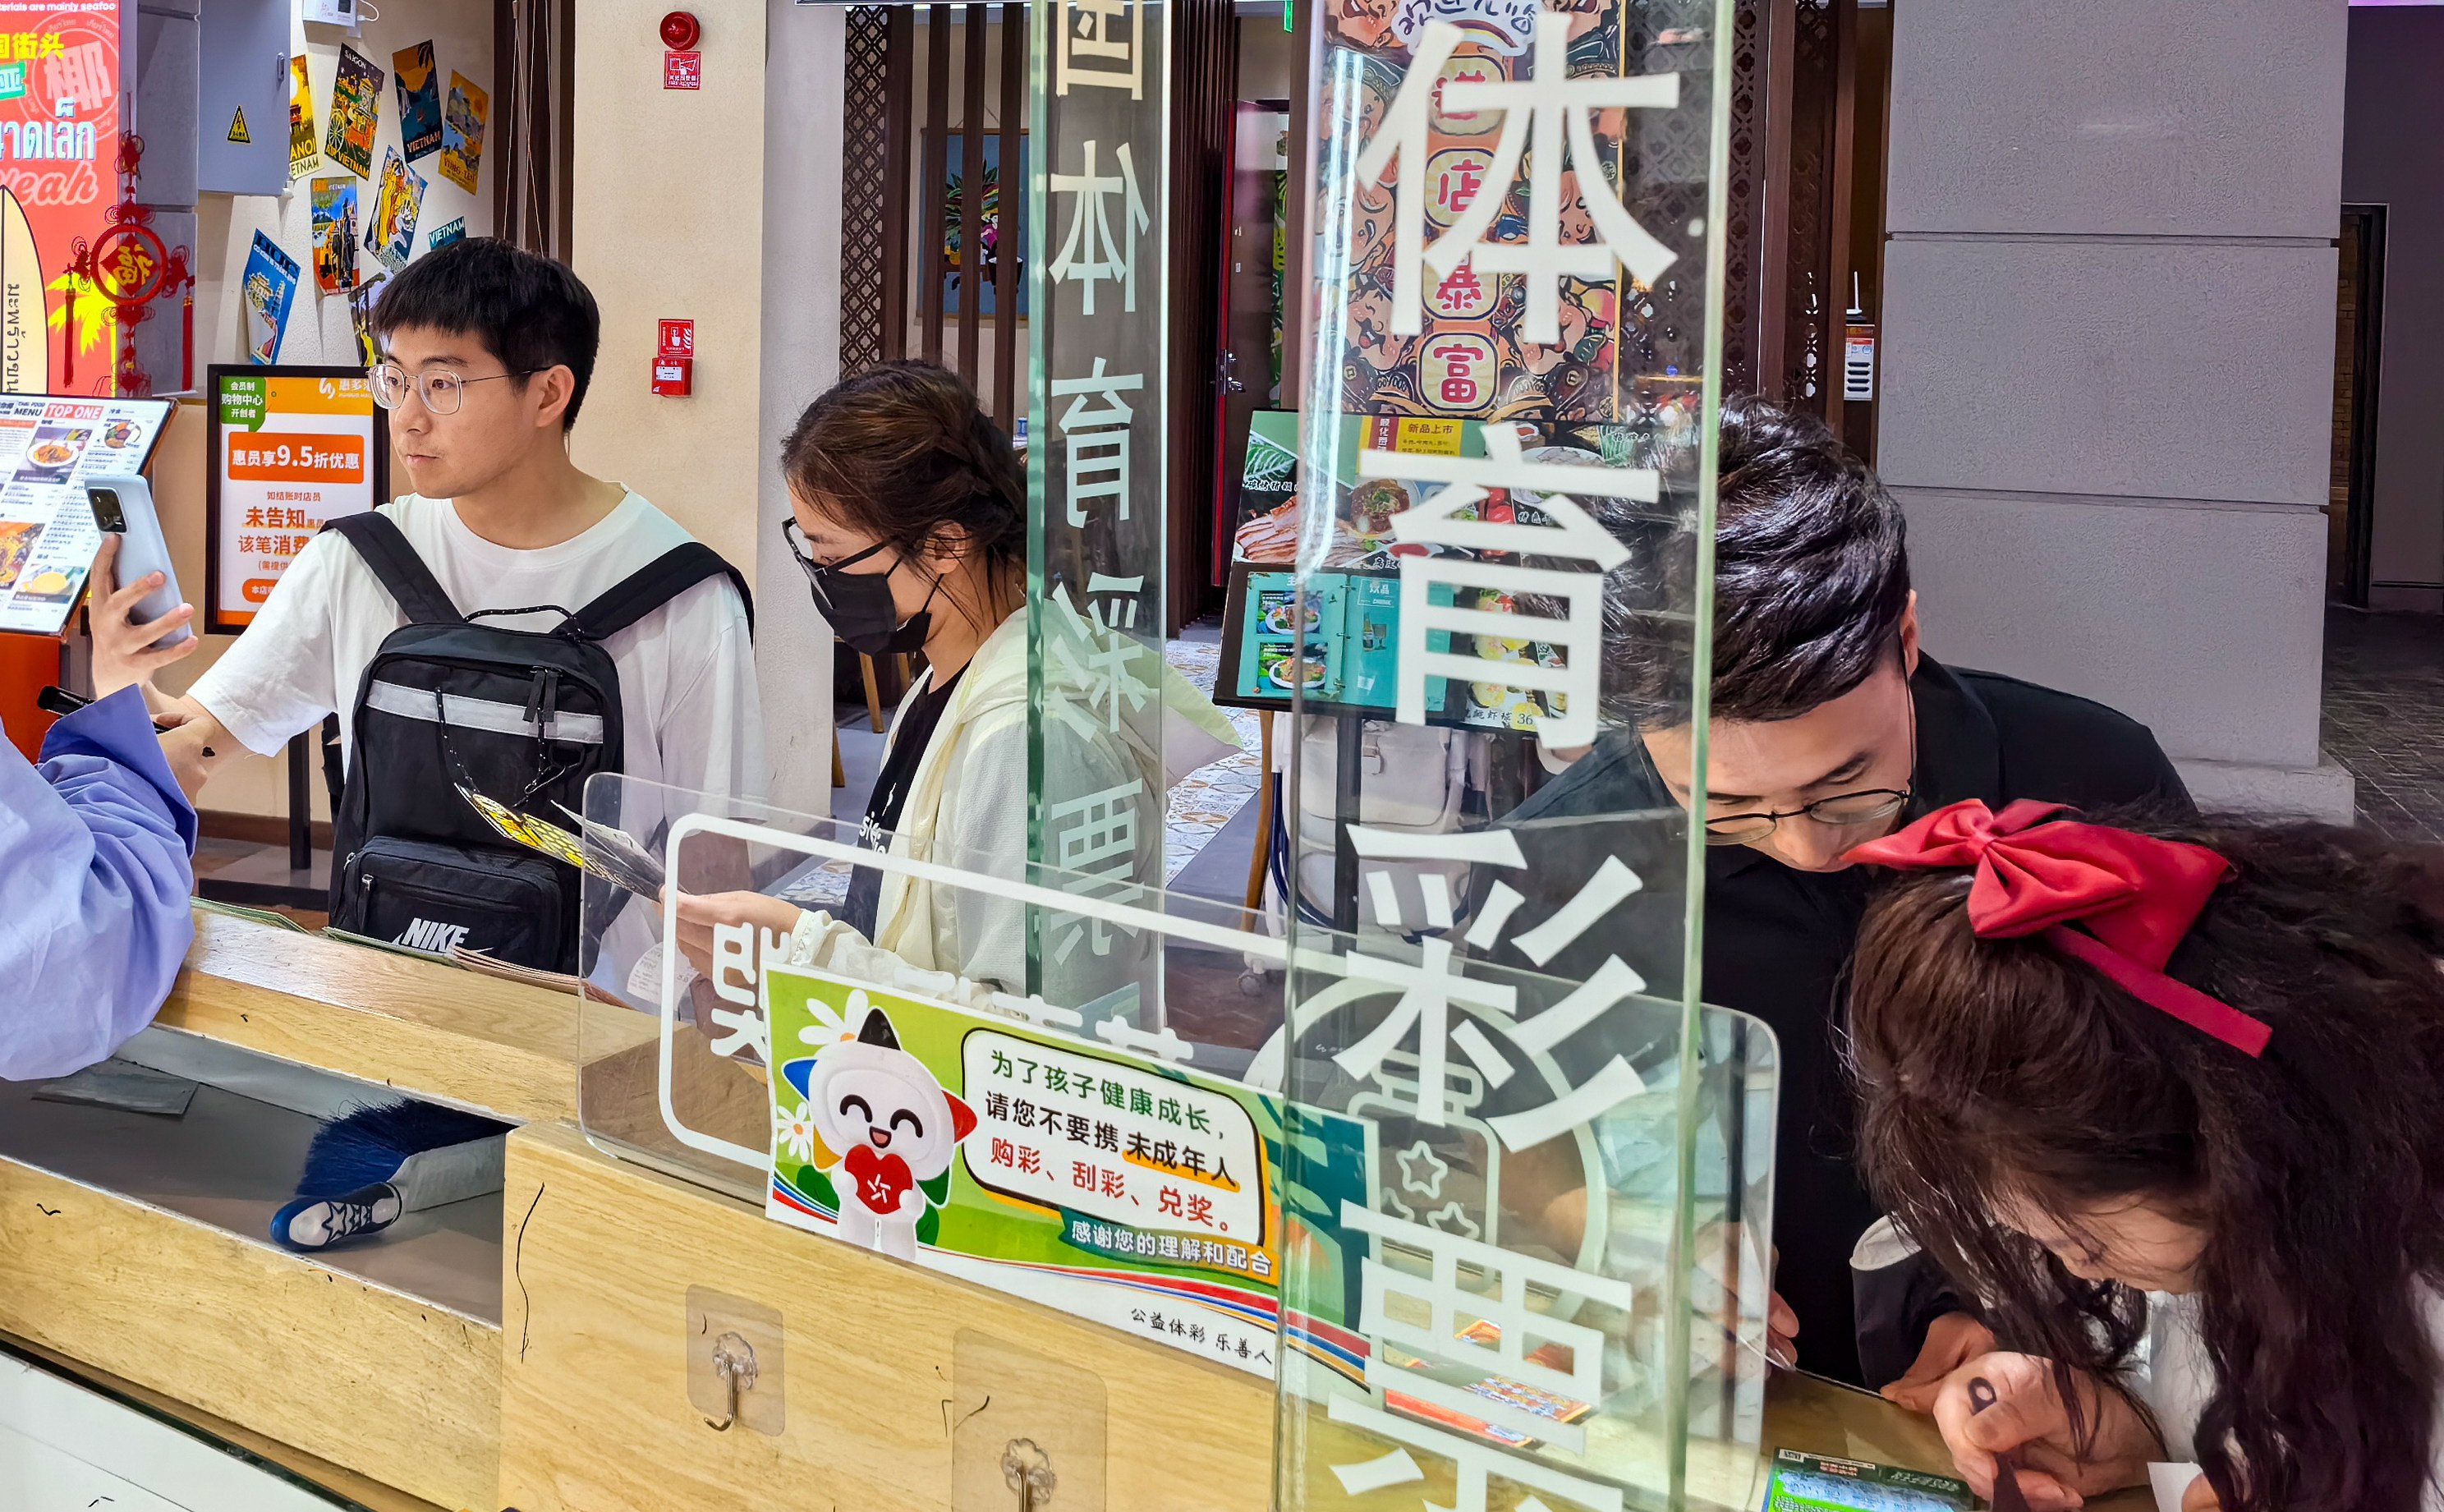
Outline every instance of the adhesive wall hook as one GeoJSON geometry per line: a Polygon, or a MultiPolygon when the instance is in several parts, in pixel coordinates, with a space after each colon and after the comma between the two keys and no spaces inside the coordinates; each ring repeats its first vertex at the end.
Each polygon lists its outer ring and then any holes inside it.
{"type": "Polygon", "coordinates": [[[726,1385],[727,1413],[720,1421],[705,1417],[704,1424],[717,1431],[728,1431],[737,1422],[741,1393],[754,1387],[760,1374],[753,1349],[741,1335],[731,1331],[716,1338],[713,1354],[713,1366],[715,1374],[726,1385]]]}
{"type": "Polygon", "coordinates": [[[1048,1457],[1032,1440],[1013,1439],[1006,1446],[1001,1463],[1006,1484],[1018,1495],[1018,1512],[1037,1512],[1049,1505],[1058,1484],[1048,1457]]]}

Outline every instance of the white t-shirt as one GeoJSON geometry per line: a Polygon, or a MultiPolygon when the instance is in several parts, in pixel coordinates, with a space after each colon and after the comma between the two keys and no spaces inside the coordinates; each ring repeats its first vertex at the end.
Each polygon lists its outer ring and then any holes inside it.
{"type": "MultiPolygon", "coordinates": [[[[766,751],[748,622],[736,595],[722,579],[698,583],[603,642],[619,672],[624,731],[623,772],[632,778],[760,802],[767,787],[766,751]]],[[[267,756],[339,710],[344,738],[363,673],[383,640],[407,619],[356,550],[344,540],[324,534],[301,551],[246,634],[193,684],[192,695],[250,750],[267,756]]],[[[464,525],[451,501],[407,495],[383,507],[461,613],[546,605],[576,610],[692,537],[676,522],[633,490],[603,520],[569,541],[539,549],[513,549],[481,539],[464,525]]],[[[557,613],[485,618],[503,628],[549,630],[561,621],[557,613]]]]}

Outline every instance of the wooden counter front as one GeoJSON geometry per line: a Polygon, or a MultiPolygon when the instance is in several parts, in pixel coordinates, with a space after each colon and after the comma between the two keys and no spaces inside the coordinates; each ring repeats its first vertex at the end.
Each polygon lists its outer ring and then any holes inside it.
{"type": "MultiPolygon", "coordinates": [[[[997,1475],[969,1472],[1014,1436],[1043,1443],[1072,1491],[1052,1503],[1090,1512],[1262,1512],[1272,1505],[1273,1393],[1268,1382],[767,1220],[754,1206],[661,1176],[591,1150],[573,1131],[536,1126],[512,1136],[508,1178],[500,1503],[526,1512],[747,1512],[780,1506],[879,1512],[1005,1512],[1016,1503],[997,1475]],[[717,1432],[689,1392],[690,1355],[725,1326],[720,1311],[776,1317],[778,1350],[766,1336],[758,1350],[778,1411],[717,1432]]],[[[1946,1472],[1950,1462],[1931,1423],[1868,1394],[1801,1375],[1778,1374],[1768,1393],[1768,1445],[1946,1472]]],[[[1748,1506],[1746,1466],[1692,1469],[1748,1506]]],[[[1422,1486],[1409,1485],[1346,1504],[1415,1512],[1422,1486]]],[[[2090,1503],[2108,1512],[2147,1507],[2144,1492],[2090,1503]]]]}
{"type": "Polygon", "coordinates": [[[585,1055],[600,1056],[616,1044],[642,1044],[654,1039],[655,1021],[643,1015],[382,950],[198,911],[196,941],[157,1023],[278,1058],[497,1115],[510,1121],[574,1121],[581,1032],[585,1055]]]}
{"type": "MultiPolygon", "coordinates": [[[[652,1111],[653,1020],[411,959],[210,914],[161,1024],[347,1076],[529,1121],[512,1135],[497,1259],[501,1325],[351,1273],[343,1254],[324,1263],[117,1189],[111,1177],[62,1175],[38,1152],[0,1160],[1,1331],[214,1422],[298,1450],[441,1508],[572,1512],[853,1507],[858,1512],[1008,1512],[999,1457],[1009,1439],[1033,1438],[1052,1456],[1065,1490],[1054,1506],[1107,1512],[1258,1512],[1271,1505],[1274,1407],[1270,1383],[995,1293],[769,1222],[758,1207],[599,1152],[573,1127],[581,1043],[595,1101],[616,1133],[661,1154],[652,1111]],[[767,1374],[730,1431],[707,1424],[722,1406],[705,1367],[714,1337],[734,1328],[754,1342],[767,1374]]],[[[1785,1375],[1769,1394],[1767,1445],[1939,1470],[1949,1462],[1929,1425],[1868,1395],[1785,1375]]],[[[762,1102],[734,1087],[689,1087],[688,1104],[744,1137],[762,1102]]],[[[1693,1480],[1744,1497],[1750,1460],[1718,1447],[1692,1459],[1693,1480]]],[[[1375,1492],[1368,1508],[1415,1512],[1418,1485],[1375,1492]]],[[[2095,1504],[2143,1508],[2144,1493],[2095,1504]]]]}
{"type": "MultiPolygon", "coordinates": [[[[18,1131],[0,1165],[0,1329],[84,1366],[445,1508],[496,1507],[501,1337],[495,1301],[449,1303],[457,1271],[413,1285],[376,1279],[411,1249],[336,1251],[319,1260],[270,1245],[262,1226],[291,1176],[220,1161],[196,1133],[210,1098],[223,1111],[233,1100],[206,1089],[183,1124],[165,1123],[159,1171],[101,1171],[80,1132],[138,1116],[34,1103],[51,1135],[31,1138],[21,1108],[0,1122],[18,1131]]],[[[278,1059],[520,1121],[575,1117],[581,1005],[574,999],[447,967],[199,910],[196,944],[157,1023],[278,1059]]],[[[652,1041],[652,1019],[608,1007],[582,1032],[594,1050],[652,1041]]],[[[500,1277],[498,1217],[484,1225],[472,1274],[489,1299],[500,1277]]],[[[471,1245],[452,1249],[463,1268],[471,1245]]]]}

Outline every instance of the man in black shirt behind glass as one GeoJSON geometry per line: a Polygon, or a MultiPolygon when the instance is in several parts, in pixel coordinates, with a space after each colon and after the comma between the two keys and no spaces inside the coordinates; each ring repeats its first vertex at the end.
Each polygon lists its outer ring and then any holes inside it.
{"type": "Polygon", "coordinates": [[[1727,405],[1721,437],[1711,750],[1704,793],[1692,792],[1686,642],[1636,627],[1620,603],[1610,604],[1605,693],[1636,718],[1636,728],[1613,731],[1508,817],[1505,825],[1678,805],[1704,812],[1708,832],[1702,998],[1759,1017],[1778,1034],[1782,1087],[1775,1170],[1776,1288],[1798,1320],[1797,1359],[1804,1369],[1867,1385],[1950,1368],[1985,1344],[1985,1335],[1914,1262],[1861,1282],[1866,1319],[1854,1307],[1852,1247],[1879,1215],[1851,1160],[1851,1098],[1839,1060],[1840,987],[1874,877],[1850,867],[1844,853],[1926,812],[1964,799],[2052,801],[2093,810],[2143,802],[2189,804],[2179,777],[2146,728],[2100,704],[2000,675],[1944,667],[1921,652],[1900,508],[1874,474],[1818,421],[1753,397],[1727,405]]]}

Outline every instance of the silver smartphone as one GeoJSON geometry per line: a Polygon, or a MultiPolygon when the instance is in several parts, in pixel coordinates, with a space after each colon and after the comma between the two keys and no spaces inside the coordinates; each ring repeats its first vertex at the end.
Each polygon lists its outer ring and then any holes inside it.
{"type": "MultiPolygon", "coordinates": [[[[85,490],[97,526],[103,533],[120,535],[121,543],[115,569],[117,584],[122,585],[157,572],[164,577],[160,586],[138,602],[130,621],[141,627],[170,613],[184,601],[147,480],[139,473],[122,476],[89,477],[85,490]]],[[[152,644],[176,645],[193,637],[191,628],[182,625],[152,644]]]]}

